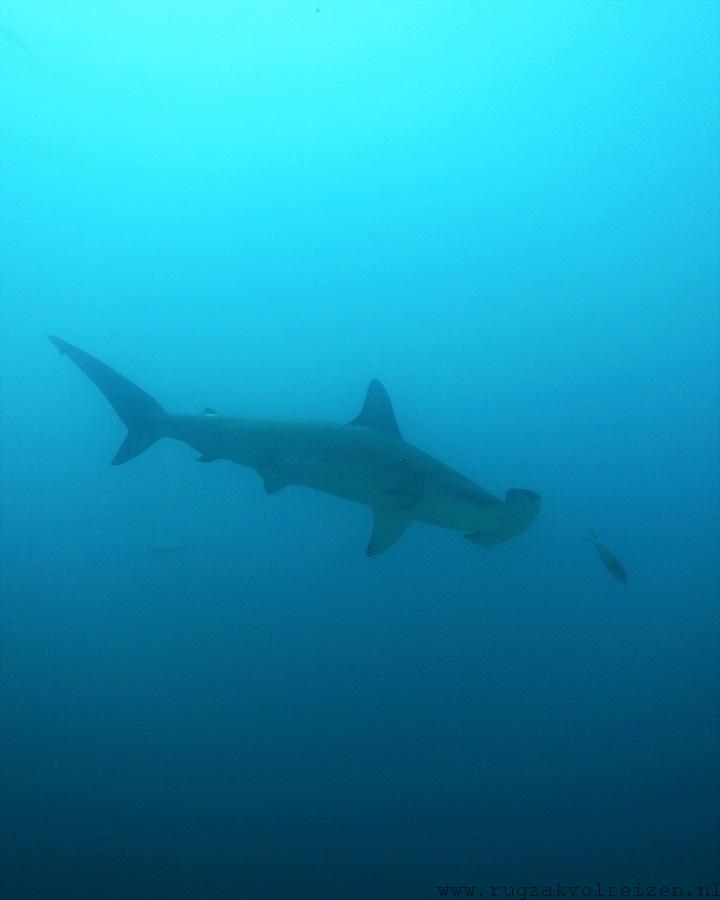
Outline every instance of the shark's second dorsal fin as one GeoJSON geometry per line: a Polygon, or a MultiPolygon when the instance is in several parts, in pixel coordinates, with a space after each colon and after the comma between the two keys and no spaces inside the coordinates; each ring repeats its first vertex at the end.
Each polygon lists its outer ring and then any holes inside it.
{"type": "Polygon", "coordinates": [[[347,424],[371,428],[402,439],[395,417],[391,402],[388,393],[379,380],[373,378],[368,387],[364,403],[359,415],[347,424]]]}

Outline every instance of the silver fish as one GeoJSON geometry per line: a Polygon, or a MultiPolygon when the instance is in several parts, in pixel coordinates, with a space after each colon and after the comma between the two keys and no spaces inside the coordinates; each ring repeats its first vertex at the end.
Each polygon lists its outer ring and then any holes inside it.
{"type": "Polygon", "coordinates": [[[580,536],[585,540],[594,546],[602,561],[613,577],[619,582],[624,585],[628,585],[628,575],[623,565],[609,549],[599,541],[592,527],[590,530],[590,536],[580,536]]]}

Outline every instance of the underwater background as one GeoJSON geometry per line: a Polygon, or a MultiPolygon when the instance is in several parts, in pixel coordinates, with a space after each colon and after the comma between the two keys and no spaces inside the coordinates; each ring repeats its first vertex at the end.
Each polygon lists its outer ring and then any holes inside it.
{"type": "Polygon", "coordinates": [[[673,885],[691,891],[718,880],[720,833],[718,359],[720,6],[714,2],[470,2],[295,0],[103,3],[25,0],[0,4],[2,481],[0,897],[4,900],[239,898],[430,899],[453,886],[522,897],[521,885],[673,885]],[[366,559],[370,510],[295,486],[268,498],[256,473],[224,461],[202,467],[184,444],[163,440],[125,466],[108,466],[126,431],[97,389],[47,342],[57,334],[109,363],[172,410],[348,420],[356,416],[371,377],[386,384],[404,437],[501,497],[509,486],[533,489],[544,498],[537,522],[509,543],[481,549],[451,532],[415,523],[382,557],[366,559]],[[613,580],[583,536],[591,526],[621,560],[631,577],[627,589],[613,580]]]}

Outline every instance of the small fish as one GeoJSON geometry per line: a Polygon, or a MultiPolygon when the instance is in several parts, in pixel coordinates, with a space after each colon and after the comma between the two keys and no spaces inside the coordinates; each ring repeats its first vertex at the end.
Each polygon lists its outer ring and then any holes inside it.
{"type": "Polygon", "coordinates": [[[13,30],[6,26],[0,26],[0,34],[30,57],[33,56],[32,52],[25,42],[17,36],[13,30]]]}
{"type": "Polygon", "coordinates": [[[600,543],[592,527],[590,530],[591,537],[581,536],[582,539],[587,541],[593,545],[604,564],[609,571],[616,580],[624,585],[628,585],[628,576],[626,570],[617,558],[607,547],[600,543]]]}

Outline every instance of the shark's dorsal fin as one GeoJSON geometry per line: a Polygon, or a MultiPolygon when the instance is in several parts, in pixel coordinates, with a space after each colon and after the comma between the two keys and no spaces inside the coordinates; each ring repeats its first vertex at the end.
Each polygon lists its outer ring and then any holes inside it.
{"type": "Polygon", "coordinates": [[[347,424],[371,428],[402,439],[395,417],[391,402],[388,393],[379,380],[373,378],[368,387],[364,403],[359,415],[347,424]]]}
{"type": "Polygon", "coordinates": [[[413,520],[406,512],[375,508],[374,513],[374,528],[366,552],[366,556],[375,556],[387,550],[394,542],[398,540],[413,520]]]}

